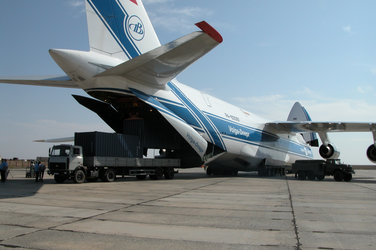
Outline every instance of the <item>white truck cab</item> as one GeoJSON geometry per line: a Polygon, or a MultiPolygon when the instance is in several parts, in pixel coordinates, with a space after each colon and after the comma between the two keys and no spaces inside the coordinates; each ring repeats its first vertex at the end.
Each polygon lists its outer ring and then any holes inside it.
{"type": "Polygon", "coordinates": [[[49,159],[48,166],[49,172],[53,172],[55,175],[55,180],[57,176],[66,176],[78,169],[83,167],[83,161],[82,148],[81,146],[67,145],[54,145],[50,150],[49,155],[49,159]]]}

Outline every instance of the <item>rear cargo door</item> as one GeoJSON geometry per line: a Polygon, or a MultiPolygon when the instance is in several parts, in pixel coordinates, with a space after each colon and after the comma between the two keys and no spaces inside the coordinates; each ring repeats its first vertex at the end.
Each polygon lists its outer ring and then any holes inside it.
{"type": "Polygon", "coordinates": [[[203,160],[208,144],[206,140],[200,135],[190,126],[183,120],[166,107],[156,99],[142,92],[135,89],[130,89],[134,95],[141,100],[155,108],[159,112],[176,130],[189,144],[197,153],[203,160]]]}

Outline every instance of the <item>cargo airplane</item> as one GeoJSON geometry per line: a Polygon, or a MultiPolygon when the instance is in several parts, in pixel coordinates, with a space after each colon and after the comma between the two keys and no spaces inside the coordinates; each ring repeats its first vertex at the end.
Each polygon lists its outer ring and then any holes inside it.
{"type": "Polygon", "coordinates": [[[272,122],[179,82],[175,77],[190,65],[222,42],[222,37],[214,28],[204,21],[195,24],[199,30],[166,44],[161,45],[141,0],[85,0],[90,47],[90,51],[82,51],[62,49],[49,49],[50,55],[67,75],[55,78],[27,79],[16,78],[0,80],[4,83],[33,85],[82,89],[92,97],[73,96],[78,102],[97,114],[117,133],[139,135],[142,139],[142,149],[163,149],[166,156],[181,158],[181,167],[195,167],[206,165],[208,174],[224,170],[232,172],[254,170],[267,165],[274,166],[290,164],[296,160],[313,158],[311,146],[319,146],[317,133],[322,143],[319,149],[320,156],[327,159],[338,158],[339,153],[328,137],[328,132],[372,132],[374,143],[367,149],[367,157],[376,164],[376,123],[318,122],[313,122],[304,107],[295,102],[286,122],[272,122]]]}

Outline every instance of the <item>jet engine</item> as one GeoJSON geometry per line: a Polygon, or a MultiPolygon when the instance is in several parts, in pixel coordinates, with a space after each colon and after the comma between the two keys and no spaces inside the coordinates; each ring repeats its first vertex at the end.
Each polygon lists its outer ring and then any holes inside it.
{"type": "Polygon", "coordinates": [[[374,163],[376,163],[376,148],[375,144],[373,144],[369,146],[367,150],[367,155],[368,159],[374,163]]]}
{"type": "MultiPolygon", "coordinates": [[[[337,159],[339,157],[340,153],[332,144],[324,144],[320,146],[319,150],[320,156],[326,159],[337,159]]],[[[375,155],[374,154],[376,160],[376,153],[375,155]]]]}

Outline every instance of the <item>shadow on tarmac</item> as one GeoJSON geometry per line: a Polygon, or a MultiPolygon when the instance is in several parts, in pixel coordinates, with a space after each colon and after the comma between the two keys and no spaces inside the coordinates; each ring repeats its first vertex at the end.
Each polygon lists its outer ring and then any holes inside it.
{"type": "Polygon", "coordinates": [[[55,183],[54,180],[45,180],[42,182],[37,182],[36,183],[34,179],[9,179],[5,182],[0,182],[0,199],[13,198],[22,197],[33,196],[43,185],[55,183]]]}
{"type": "MultiPolygon", "coordinates": [[[[57,184],[52,177],[47,175],[43,181],[39,182],[35,182],[35,179],[31,178],[26,178],[17,176],[10,178],[4,183],[0,182],[0,200],[3,199],[23,197],[33,196],[45,185],[81,185],[79,184],[75,184],[72,180],[68,180],[61,184],[57,184]]],[[[204,179],[211,178],[209,179],[231,178],[236,179],[240,178],[275,179],[286,179],[290,181],[303,181],[295,179],[292,175],[283,176],[265,177],[259,177],[256,172],[240,172],[237,176],[221,175],[209,176],[204,172],[181,172],[176,174],[174,180],[189,180],[204,179]]],[[[145,180],[138,180],[138,178],[126,176],[124,179],[119,176],[114,183],[129,182],[153,182],[157,181],[166,182],[170,181],[163,178],[159,180],[152,180],[148,178],[145,180]]],[[[353,180],[349,183],[366,184],[376,184],[376,178],[370,177],[358,177],[354,176],[353,180]]],[[[323,182],[336,182],[332,177],[326,177],[323,182]]],[[[322,182],[322,181],[312,181],[318,183],[322,182]]],[[[307,180],[304,182],[313,182],[308,180],[307,180]]],[[[101,183],[101,180],[96,181],[101,183]]]]}

